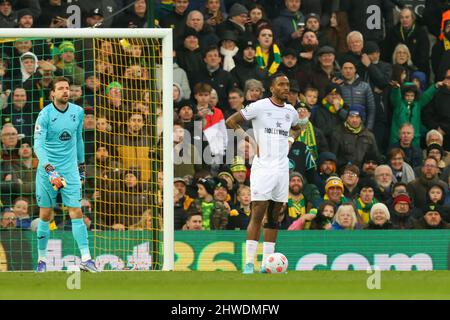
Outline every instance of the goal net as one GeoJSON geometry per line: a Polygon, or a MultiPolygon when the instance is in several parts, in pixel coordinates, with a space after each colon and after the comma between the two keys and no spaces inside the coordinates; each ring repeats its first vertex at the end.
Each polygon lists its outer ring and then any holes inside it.
{"type": "MultiPolygon", "coordinates": [[[[171,148],[172,134],[172,50],[171,29],[45,29],[15,30],[11,29],[3,31],[0,41],[1,58],[0,63],[0,109],[2,140],[0,218],[0,270],[28,270],[34,268],[37,259],[36,228],[39,215],[35,194],[36,157],[32,152],[34,144],[33,135],[35,121],[40,111],[52,102],[51,85],[53,77],[64,76],[70,80],[70,101],[83,107],[85,111],[84,136],[87,177],[83,190],[82,206],[85,222],[88,227],[91,252],[101,270],[169,270],[173,269],[173,191],[172,187],[173,171],[171,148]]],[[[63,270],[79,262],[79,252],[72,238],[71,223],[67,209],[59,199],[51,224],[47,270],[63,270]]]]}

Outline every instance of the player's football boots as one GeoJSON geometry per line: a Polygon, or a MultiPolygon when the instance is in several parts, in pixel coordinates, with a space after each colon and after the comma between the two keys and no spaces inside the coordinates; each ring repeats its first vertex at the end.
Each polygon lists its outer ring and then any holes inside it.
{"type": "Polygon", "coordinates": [[[81,271],[92,272],[90,273],[95,273],[99,272],[99,271],[96,266],[94,261],[91,259],[84,262],[81,262],[79,267],[81,271]]]}
{"type": "Polygon", "coordinates": [[[244,269],[243,274],[253,274],[254,272],[254,264],[252,263],[246,263],[244,269]]]}
{"type": "Polygon", "coordinates": [[[36,268],[36,272],[40,273],[45,272],[46,272],[46,262],[42,261],[43,260],[39,260],[38,263],[38,264],[36,268]]]}
{"type": "Polygon", "coordinates": [[[263,264],[261,264],[260,273],[267,273],[266,268],[263,264]]]}

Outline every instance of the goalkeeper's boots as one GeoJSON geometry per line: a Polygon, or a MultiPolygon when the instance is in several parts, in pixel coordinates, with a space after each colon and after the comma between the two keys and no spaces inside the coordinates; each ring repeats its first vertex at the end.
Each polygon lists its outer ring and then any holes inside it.
{"type": "Polygon", "coordinates": [[[254,264],[252,263],[246,263],[244,269],[243,274],[253,274],[254,272],[254,264]]]}
{"type": "Polygon", "coordinates": [[[39,260],[38,263],[36,270],[36,272],[40,273],[45,272],[46,272],[46,263],[45,261],[39,260]]]}
{"type": "Polygon", "coordinates": [[[81,271],[92,272],[90,273],[95,273],[99,272],[99,271],[96,266],[94,261],[91,259],[84,262],[81,262],[79,267],[81,271]]]}

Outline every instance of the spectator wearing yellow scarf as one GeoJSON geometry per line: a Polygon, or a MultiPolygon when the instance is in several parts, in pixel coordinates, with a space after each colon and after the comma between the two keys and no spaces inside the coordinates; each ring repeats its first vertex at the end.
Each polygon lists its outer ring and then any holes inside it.
{"type": "Polygon", "coordinates": [[[360,195],[356,202],[358,213],[360,217],[363,224],[368,224],[370,217],[370,213],[373,205],[378,202],[374,196],[376,188],[375,182],[371,179],[364,179],[359,183],[360,191],[360,195]]]}
{"type": "Polygon", "coordinates": [[[281,63],[281,55],[279,47],[274,43],[273,32],[271,28],[267,26],[263,26],[258,32],[257,38],[259,43],[256,48],[256,56],[255,58],[258,65],[261,69],[267,70],[269,76],[276,73],[281,63]]]}

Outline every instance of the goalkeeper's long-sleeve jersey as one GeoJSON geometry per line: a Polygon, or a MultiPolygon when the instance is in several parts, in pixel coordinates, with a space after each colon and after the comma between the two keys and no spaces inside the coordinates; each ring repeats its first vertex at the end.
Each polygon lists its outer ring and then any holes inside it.
{"type": "Polygon", "coordinates": [[[68,107],[64,111],[60,111],[52,102],[40,111],[35,125],[34,138],[34,151],[38,158],[39,162],[38,172],[43,173],[46,165],[50,164],[55,167],[58,172],[63,175],[73,174],[78,171],[78,164],[85,162],[84,145],[82,134],[84,117],[84,111],[82,107],[72,103],[68,103],[68,107]]]}

